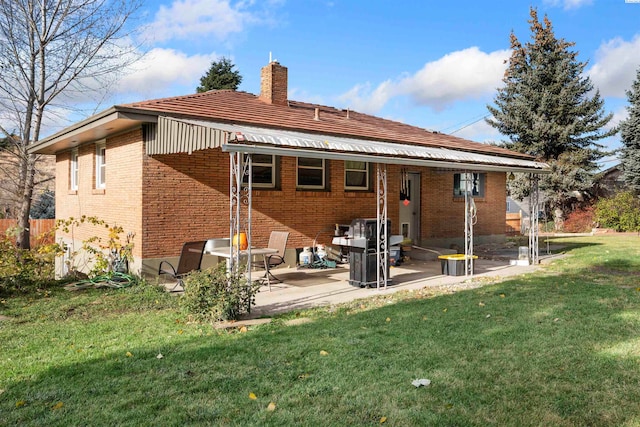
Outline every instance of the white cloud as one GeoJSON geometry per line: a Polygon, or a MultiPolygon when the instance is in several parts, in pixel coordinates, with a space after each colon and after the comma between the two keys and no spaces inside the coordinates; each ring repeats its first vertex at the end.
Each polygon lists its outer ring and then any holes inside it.
{"type": "Polygon", "coordinates": [[[161,5],[155,16],[155,20],[146,29],[144,33],[146,39],[157,42],[162,42],[173,39],[184,40],[207,39],[212,37],[218,40],[223,40],[232,34],[242,32],[247,24],[264,21],[266,14],[248,11],[253,2],[240,1],[232,4],[230,0],[176,0],[169,7],[161,5]]]}
{"type": "Polygon", "coordinates": [[[545,0],[545,4],[552,6],[560,6],[564,8],[562,9],[568,10],[573,9],[577,9],[583,6],[590,5],[593,3],[593,0],[545,0]]]}
{"type": "Polygon", "coordinates": [[[613,116],[611,120],[608,124],[606,128],[606,129],[610,129],[619,125],[622,121],[626,120],[629,116],[629,115],[628,111],[626,107],[620,107],[613,112],[613,116]]]}
{"type": "Polygon", "coordinates": [[[423,68],[414,74],[400,78],[396,82],[387,80],[371,91],[370,83],[356,85],[347,92],[341,95],[340,99],[355,110],[370,113],[376,113],[392,98],[398,96],[407,96],[418,105],[428,106],[439,111],[459,101],[471,99],[479,99],[494,93],[497,87],[501,86],[501,82],[510,54],[509,50],[501,50],[489,53],[482,52],[476,46],[463,50],[450,53],[435,61],[425,64],[423,68]]]}
{"type": "Polygon", "coordinates": [[[495,92],[496,87],[501,86],[501,80],[507,65],[505,61],[510,58],[510,51],[502,50],[489,53],[484,53],[475,46],[467,49],[451,53],[434,62],[428,63],[413,76],[403,79],[398,86],[403,93],[409,94],[417,104],[430,106],[437,110],[442,109],[462,99],[478,99],[495,92]]]}
{"type": "Polygon", "coordinates": [[[127,94],[139,94],[146,98],[170,95],[180,95],[175,92],[175,84],[188,88],[188,93],[194,93],[201,77],[205,74],[213,61],[220,58],[215,54],[197,55],[189,56],[182,52],[172,49],[154,48],[139,61],[135,63],[119,82],[116,89],[118,93],[127,94]],[[174,93],[166,94],[167,89],[171,89],[174,93]]]}
{"type": "Polygon", "coordinates": [[[636,35],[631,41],[625,41],[620,38],[616,38],[602,44],[596,53],[596,60],[594,64],[587,72],[595,86],[599,89],[602,96],[625,98],[625,91],[630,89],[636,75],[636,71],[640,65],[640,35],[636,35]]]}
{"type": "Polygon", "coordinates": [[[390,98],[399,94],[394,84],[388,79],[372,91],[370,83],[359,84],[337,98],[352,110],[364,113],[373,114],[381,110],[390,98]]]}

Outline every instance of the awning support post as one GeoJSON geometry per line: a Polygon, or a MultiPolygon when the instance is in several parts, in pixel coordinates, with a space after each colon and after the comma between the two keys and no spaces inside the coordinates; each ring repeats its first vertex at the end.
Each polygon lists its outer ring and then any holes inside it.
{"type": "Polygon", "coordinates": [[[383,164],[377,163],[377,183],[376,187],[377,199],[377,241],[377,287],[378,291],[382,286],[386,289],[388,281],[388,261],[389,251],[387,239],[389,234],[387,217],[387,165],[383,164]]]}
{"type": "Polygon", "coordinates": [[[473,250],[474,246],[473,237],[473,231],[474,225],[477,219],[476,215],[477,213],[475,203],[473,197],[473,180],[474,174],[470,172],[465,171],[464,175],[465,213],[465,276],[472,276],[474,272],[473,250]]]}
{"type": "Polygon", "coordinates": [[[230,222],[230,253],[228,269],[232,274],[240,275],[245,273],[249,284],[251,283],[251,236],[252,184],[252,155],[239,152],[230,152],[230,222]],[[233,244],[233,240],[234,236],[238,236],[238,244],[240,240],[239,233],[246,232],[248,248],[247,249],[246,264],[241,263],[241,256],[239,248],[234,249],[233,244]]]}
{"type": "Polygon", "coordinates": [[[529,249],[529,265],[535,265],[539,263],[539,214],[538,216],[539,208],[539,174],[530,174],[530,182],[531,186],[530,193],[530,206],[529,249]]]}

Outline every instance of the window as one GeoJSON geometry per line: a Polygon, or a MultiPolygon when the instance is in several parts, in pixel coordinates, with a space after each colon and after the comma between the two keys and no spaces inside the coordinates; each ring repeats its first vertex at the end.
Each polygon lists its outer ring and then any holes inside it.
{"type": "Polygon", "coordinates": [[[70,170],[70,191],[77,191],[78,187],[78,153],[77,149],[73,149],[71,153],[70,170]]]}
{"type": "MultiPolygon", "coordinates": [[[[276,165],[275,156],[262,154],[252,154],[252,186],[256,188],[275,188],[276,165]]],[[[247,184],[248,180],[247,177],[243,175],[243,183],[247,184]]],[[[245,154],[244,160],[246,161],[247,157],[245,154]]]]}
{"type": "Polygon", "coordinates": [[[454,176],[454,197],[464,197],[468,181],[470,182],[471,190],[471,195],[474,197],[485,197],[485,187],[486,173],[456,173],[454,176]]]}
{"type": "Polygon", "coordinates": [[[325,189],[325,159],[307,158],[297,158],[297,187],[307,189],[325,189]]]}
{"type": "Polygon", "coordinates": [[[370,181],[369,176],[369,163],[358,161],[345,161],[345,190],[368,190],[370,181]]]}
{"type": "Polygon", "coordinates": [[[106,144],[103,142],[96,144],[96,155],[95,159],[96,169],[96,178],[95,189],[104,189],[106,185],[105,175],[106,163],[106,144]]]}

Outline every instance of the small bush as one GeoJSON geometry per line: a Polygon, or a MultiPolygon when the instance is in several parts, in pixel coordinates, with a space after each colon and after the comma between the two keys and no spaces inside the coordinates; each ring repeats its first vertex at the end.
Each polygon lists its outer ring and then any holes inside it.
{"type": "Polygon", "coordinates": [[[563,224],[563,231],[571,233],[583,233],[593,231],[595,214],[593,206],[588,206],[586,207],[572,212],[568,215],[563,224]]]}
{"type": "Polygon", "coordinates": [[[596,220],[599,227],[610,228],[622,232],[640,231],[640,200],[631,192],[620,192],[610,198],[604,198],[599,200],[596,205],[595,212],[596,220]]]}
{"type": "Polygon", "coordinates": [[[35,250],[27,250],[18,248],[15,244],[15,234],[18,231],[14,229],[9,229],[4,235],[0,236],[0,295],[11,295],[15,293],[23,293],[38,289],[45,288],[55,283],[54,272],[54,261],[56,254],[54,251],[48,251],[49,244],[40,247],[35,250]]]}
{"type": "Polygon", "coordinates": [[[216,267],[194,272],[184,278],[184,293],[180,299],[180,303],[184,310],[196,320],[201,321],[213,322],[223,320],[235,320],[248,311],[249,307],[255,303],[255,296],[260,286],[256,282],[249,284],[242,273],[228,273],[225,265],[221,264],[216,267]]]}

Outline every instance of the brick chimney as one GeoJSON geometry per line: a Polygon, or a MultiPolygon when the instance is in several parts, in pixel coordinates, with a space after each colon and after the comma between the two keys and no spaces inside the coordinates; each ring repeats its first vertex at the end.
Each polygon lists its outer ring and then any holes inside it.
{"type": "Polygon", "coordinates": [[[261,91],[259,99],[270,104],[287,105],[288,96],[288,71],[286,67],[282,66],[276,61],[271,61],[270,63],[261,69],[261,91]]]}

